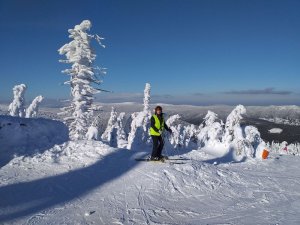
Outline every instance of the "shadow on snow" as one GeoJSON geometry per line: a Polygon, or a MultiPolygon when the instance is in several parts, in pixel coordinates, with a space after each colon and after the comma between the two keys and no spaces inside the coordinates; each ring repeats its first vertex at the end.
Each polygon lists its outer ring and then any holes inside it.
{"type": "Polygon", "coordinates": [[[135,167],[139,163],[132,159],[136,151],[130,151],[123,149],[117,149],[115,152],[111,153],[95,163],[87,167],[74,170],[70,172],[58,175],[27,182],[23,182],[0,187],[0,222],[10,221],[33,214],[60,204],[64,204],[88,193],[92,190],[101,186],[119,177],[135,167]]]}

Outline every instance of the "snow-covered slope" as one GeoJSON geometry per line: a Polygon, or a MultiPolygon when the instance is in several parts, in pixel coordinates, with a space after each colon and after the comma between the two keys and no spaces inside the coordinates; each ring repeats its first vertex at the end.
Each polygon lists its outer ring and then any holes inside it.
{"type": "Polygon", "coordinates": [[[6,116],[0,116],[0,167],[4,165],[15,156],[22,155],[33,155],[38,152],[42,152],[52,147],[56,144],[61,144],[68,140],[68,129],[63,123],[58,121],[40,118],[38,119],[25,118],[6,116]]]}
{"type": "Polygon", "coordinates": [[[240,163],[227,163],[226,157],[215,159],[203,152],[196,150],[182,155],[179,151],[169,152],[172,158],[184,157],[190,160],[173,160],[184,164],[137,162],[133,158],[146,156],[150,151],[140,152],[112,148],[96,141],[82,141],[78,142],[69,142],[62,145],[57,145],[45,152],[31,157],[17,157],[0,169],[0,224],[159,224],[300,224],[300,202],[299,169],[300,157],[271,155],[268,160],[250,160],[240,163]]]}

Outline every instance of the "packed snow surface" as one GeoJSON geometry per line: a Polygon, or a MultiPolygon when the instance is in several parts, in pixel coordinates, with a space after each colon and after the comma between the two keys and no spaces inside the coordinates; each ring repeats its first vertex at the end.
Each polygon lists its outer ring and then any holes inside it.
{"type": "Polygon", "coordinates": [[[57,145],[42,153],[38,153],[33,156],[20,156],[16,157],[0,169],[0,224],[160,224],[300,224],[300,173],[299,168],[300,158],[296,156],[271,154],[267,160],[250,159],[243,162],[233,162],[225,156],[213,156],[199,150],[195,150],[185,153],[175,150],[164,149],[171,158],[183,158],[188,160],[172,160],[180,164],[145,162],[138,162],[133,159],[140,157],[144,157],[149,154],[150,149],[136,151],[110,147],[99,141],[76,141],[57,145]]]}

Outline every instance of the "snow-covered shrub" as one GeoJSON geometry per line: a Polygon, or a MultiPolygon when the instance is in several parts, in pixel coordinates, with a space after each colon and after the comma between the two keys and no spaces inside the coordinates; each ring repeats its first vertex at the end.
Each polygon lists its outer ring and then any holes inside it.
{"type": "Polygon", "coordinates": [[[66,115],[65,120],[69,125],[70,135],[71,139],[84,139],[88,128],[91,122],[90,119],[93,114],[92,104],[94,99],[93,95],[100,92],[100,90],[93,87],[93,84],[99,85],[103,82],[97,76],[97,70],[99,75],[104,72],[101,69],[93,67],[93,63],[96,59],[96,55],[91,46],[91,40],[95,39],[100,45],[104,47],[101,43],[102,38],[97,35],[92,35],[88,33],[92,25],[89,20],[85,20],[68,31],[70,33],[69,38],[73,39],[72,41],[61,47],[58,51],[60,55],[65,55],[66,60],[58,60],[61,62],[72,64],[71,68],[62,71],[70,76],[70,80],[64,83],[70,85],[72,100],[71,105],[62,109],[66,115]]]}
{"type": "Polygon", "coordinates": [[[35,98],[27,109],[26,112],[26,118],[35,117],[37,116],[38,112],[39,106],[43,99],[43,96],[40,95],[35,98]]]}
{"type": "Polygon", "coordinates": [[[293,143],[289,144],[285,141],[278,143],[273,141],[270,145],[270,143],[267,143],[268,146],[271,152],[274,153],[286,155],[300,155],[300,143],[293,143]]]}
{"type": "Polygon", "coordinates": [[[232,160],[237,161],[243,160],[247,158],[251,158],[255,157],[260,158],[263,150],[266,146],[265,142],[261,139],[260,134],[256,128],[252,126],[245,126],[245,127],[241,125],[242,116],[246,113],[245,107],[239,104],[228,116],[226,121],[225,128],[222,120],[218,120],[218,115],[210,111],[209,110],[205,117],[203,123],[199,126],[198,141],[198,146],[206,152],[219,157],[224,156],[228,157],[232,160]]]}
{"type": "Polygon", "coordinates": [[[86,134],[86,139],[89,140],[99,140],[99,134],[102,130],[102,126],[103,128],[101,121],[101,117],[99,113],[94,119],[86,134]]]}
{"type": "Polygon", "coordinates": [[[150,137],[149,132],[149,128],[150,120],[151,116],[149,116],[148,112],[142,111],[141,112],[132,114],[131,130],[128,136],[128,143],[127,148],[129,149],[133,149],[141,147],[150,142],[149,141],[150,137]]]}
{"type": "Polygon", "coordinates": [[[187,149],[193,149],[197,148],[197,138],[198,132],[197,127],[193,124],[184,127],[186,128],[183,130],[184,142],[184,147],[187,149]]]}
{"type": "Polygon", "coordinates": [[[263,151],[266,147],[266,143],[261,139],[260,133],[256,127],[252,126],[247,126],[244,128],[245,138],[252,146],[254,150],[254,154],[256,158],[261,158],[262,156],[263,151]]]}
{"type": "Polygon", "coordinates": [[[22,84],[14,86],[13,91],[14,98],[13,99],[12,103],[10,104],[8,109],[11,116],[21,117],[25,117],[25,110],[24,106],[25,104],[25,100],[24,95],[27,88],[25,84],[22,84]]]}
{"type": "Polygon", "coordinates": [[[169,141],[172,147],[175,148],[180,147],[178,146],[183,145],[183,140],[181,132],[182,132],[182,125],[179,123],[180,117],[181,119],[180,115],[176,114],[169,117],[166,121],[167,126],[172,130],[172,136],[169,137],[169,141]]]}
{"type": "Polygon", "coordinates": [[[181,116],[177,114],[169,117],[166,121],[166,123],[171,130],[172,130],[172,135],[168,135],[166,132],[168,142],[166,142],[167,146],[167,147],[171,147],[175,149],[186,149],[184,150],[190,149],[197,148],[197,131],[198,133],[196,126],[192,124],[186,125],[182,124],[180,120],[181,116]]]}
{"type": "Polygon", "coordinates": [[[208,112],[204,118],[204,119],[203,123],[199,126],[199,133],[197,137],[198,139],[198,146],[202,147],[206,145],[214,146],[215,144],[219,144],[221,141],[223,133],[223,123],[220,119],[220,122],[216,120],[218,120],[218,115],[212,111],[208,111],[208,112]]]}
{"type": "Polygon", "coordinates": [[[98,140],[99,136],[98,138],[98,128],[96,126],[92,125],[88,128],[88,130],[86,134],[86,139],[89,140],[98,140]]]}

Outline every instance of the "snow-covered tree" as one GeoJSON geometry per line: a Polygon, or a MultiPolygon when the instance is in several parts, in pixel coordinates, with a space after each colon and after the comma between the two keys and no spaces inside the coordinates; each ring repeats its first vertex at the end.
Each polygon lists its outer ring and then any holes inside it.
{"type": "Polygon", "coordinates": [[[146,82],[144,93],[144,107],[143,111],[137,113],[133,113],[131,116],[132,120],[131,125],[131,130],[128,137],[128,143],[127,147],[128,149],[132,149],[136,147],[139,147],[143,145],[151,143],[150,142],[150,138],[149,131],[150,125],[151,111],[149,106],[150,98],[150,84],[146,82]]]}
{"type": "Polygon", "coordinates": [[[132,119],[131,126],[131,130],[128,136],[128,143],[127,147],[128,149],[132,149],[140,147],[146,144],[147,143],[149,143],[149,122],[150,120],[148,112],[142,111],[138,113],[134,113],[131,115],[132,119]]]}
{"type": "Polygon", "coordinates": [[[190,124],[192,125],[185,126],[183,131],[184,143],[184,147],[187,149],[195,149],[197,145],[197,137],[198,131],[195,125],[194,124],[190,124]]]}
{"type": "Polygon", "coordinates": [[[124,128],[123,121],[126,113],[122,112],[118,115],[114,107],[112,107],[112,109],[110,117],[108,121],[107,127],[101,137],[102,139],[108,142],[110,146],[114,147],[118,147],[122,148],[126,147],[127,144],[126,135],[124,128]]]}
{"type": "Polygon", "coordinates": [[[90,124],[90,119],[93,113],[92,106],[95,94],[100,92],[100,90],[93,87],[93,84],[99,85],[103,81],[99,79],[97,75],[103,73],[102,69],[93,67],[93,64],[97,56],[91,46],[91,40],[95,39],[100,45],[104,47],[101,43],[102,38],[97,35],[92,35],[88,33],[92,25],[89,20],[85,20],[73,28],[68,30],[69,36],[73,40],[61,47],[58,51],[60,55],[65,55],[66,60],[58,60],[61,62],[72,64],[71,68],[63,70],[62,72],[70,76],[70,80],[64,83],[71,85],[71,94],[72,98],[71,105],[62,109],[67,116],[65,120],[69,125],[70,135],[71,139],[84,139],[88,128],[90,124]]]}
{"type": "Polygon", "coordinates": [[[253,156],[258,157],[256,158],[260,158],[262,157],[262,153],[265,148],[266,148],[266,144],[262,139],[260,135],[260,133],[256,127],[252,126],[248,125],[250,126],[246,126],[244,130],[245,135],[245,139],[252,145],[254,152],[253,156]]]}
{"type": "Polygon", "coordinates": [[[125,128],[123,123],[125,115],[125,113],[123,112],[121,112],[118,117],[117,120],[117,128],[116,126],[117,132],[117,147],[121,148],[125,148],[127,145],[127,137],[125,132],[125,128]]]}
{"type": "Polygon", "coordinates": [[[226,143],[231,143],[234,139],[238,138],[237,139],[241,138],[242,134],[241,126],[240,125],[240,121],[241,121],[243,117],[241,116],[244,115],[246,112],[246,108],[242,105],[238,105],[228,116],[226,121],[225,128],[225,134],[223,138],[223,142],[226,143]]]}
{"type": "Polygon", "coordinates": [[[184,144],[183,132],[183,128],[182,123],[181,125],[179,121],[180,119],[181,118],[179,114],[175,114],[175,115],[170,116],[166,121],[167,126],[172,130],[172,134],[169,138],[169,142],[171,146],[175,149],[183,146],[184,144]]]}
{"type": "Polygon", "coordinates": [[[10,104],[8,109],[11,116],[24,117],[25,117],[25,110],[24,106],[25,104],[25,100],[24,95],[27,88],[25,84],[22,84],[14,86],[13,91],[14,98],[13,99],[12,103],[10,104]]]}
{"type": "Polygon", "coordinates": [[[151,87],[149,83],[146,83],[144,91],[144,110],[145,112],[149,112],[151,115],[150,105],[149,107],[150,99],[151,99],[150,96],[151,87]]]}
{"type": "Polygon", "coordinates": [[[213,146],[220,143],[224,132],[223,129],[223,123],[222,121],[218,119],[218,115],[212,111],[208,111],[205,117],[203,122],[199,127],[198,141],[198,145],[201,147],[209,145],[213,146]]]}
{"type": "Polygon", "coordinates": [[[255,148],[260,144],[262,140],[260,136],[260,133],[256,127],[252,126],[248,125],[250,126],[246,126],[244,130],[245,130],[245,133],[246,137],[245,137],[253,146],[255,148]]]}
{"type": "MultiPolygon", "coordinates": [[[[241,121],[243,117],[246,113],[246,108],[242,105],[238,105],[229,115],[227,118],[225,126],[225,133],[223,137],[223,143],[228,146],[232,149],[235,156],[236,157],[241,159],[244,158],[253,158],[255,155],[255,150],[251,143],[251,141],[246,138],[244,134],[245,133],[241,125],[241,121]]],[[[249,138],[249,133],[248,136],[249,138]]]]}
{"type": "Polygon", "coordinates": [[[38,113],[39,106],[43,99],[43,96],[40,95],[35,98],[27,109],[26,112],[26,117],[28,118],[32,117],[36,117],[38,113]]]}
{"type": "Polygon", "coordinates": [[[300,143],[293,143],[289,144],[285,141],[278,143],[273,141],[272,143],[267,143],[267,149],[273,153],[283,154],[294,155],[300,155],[300,143]]]}
{"type": "Polygon", "coordinates": [[[110,118],[109,118],[107,126],[104,132],[101,137],[104,140],[108,141],[110,137],[112,130],[114,127],[117,121],[117,113],[114,107],[112,107],[111,114],[110,113],[110,118]]]}

